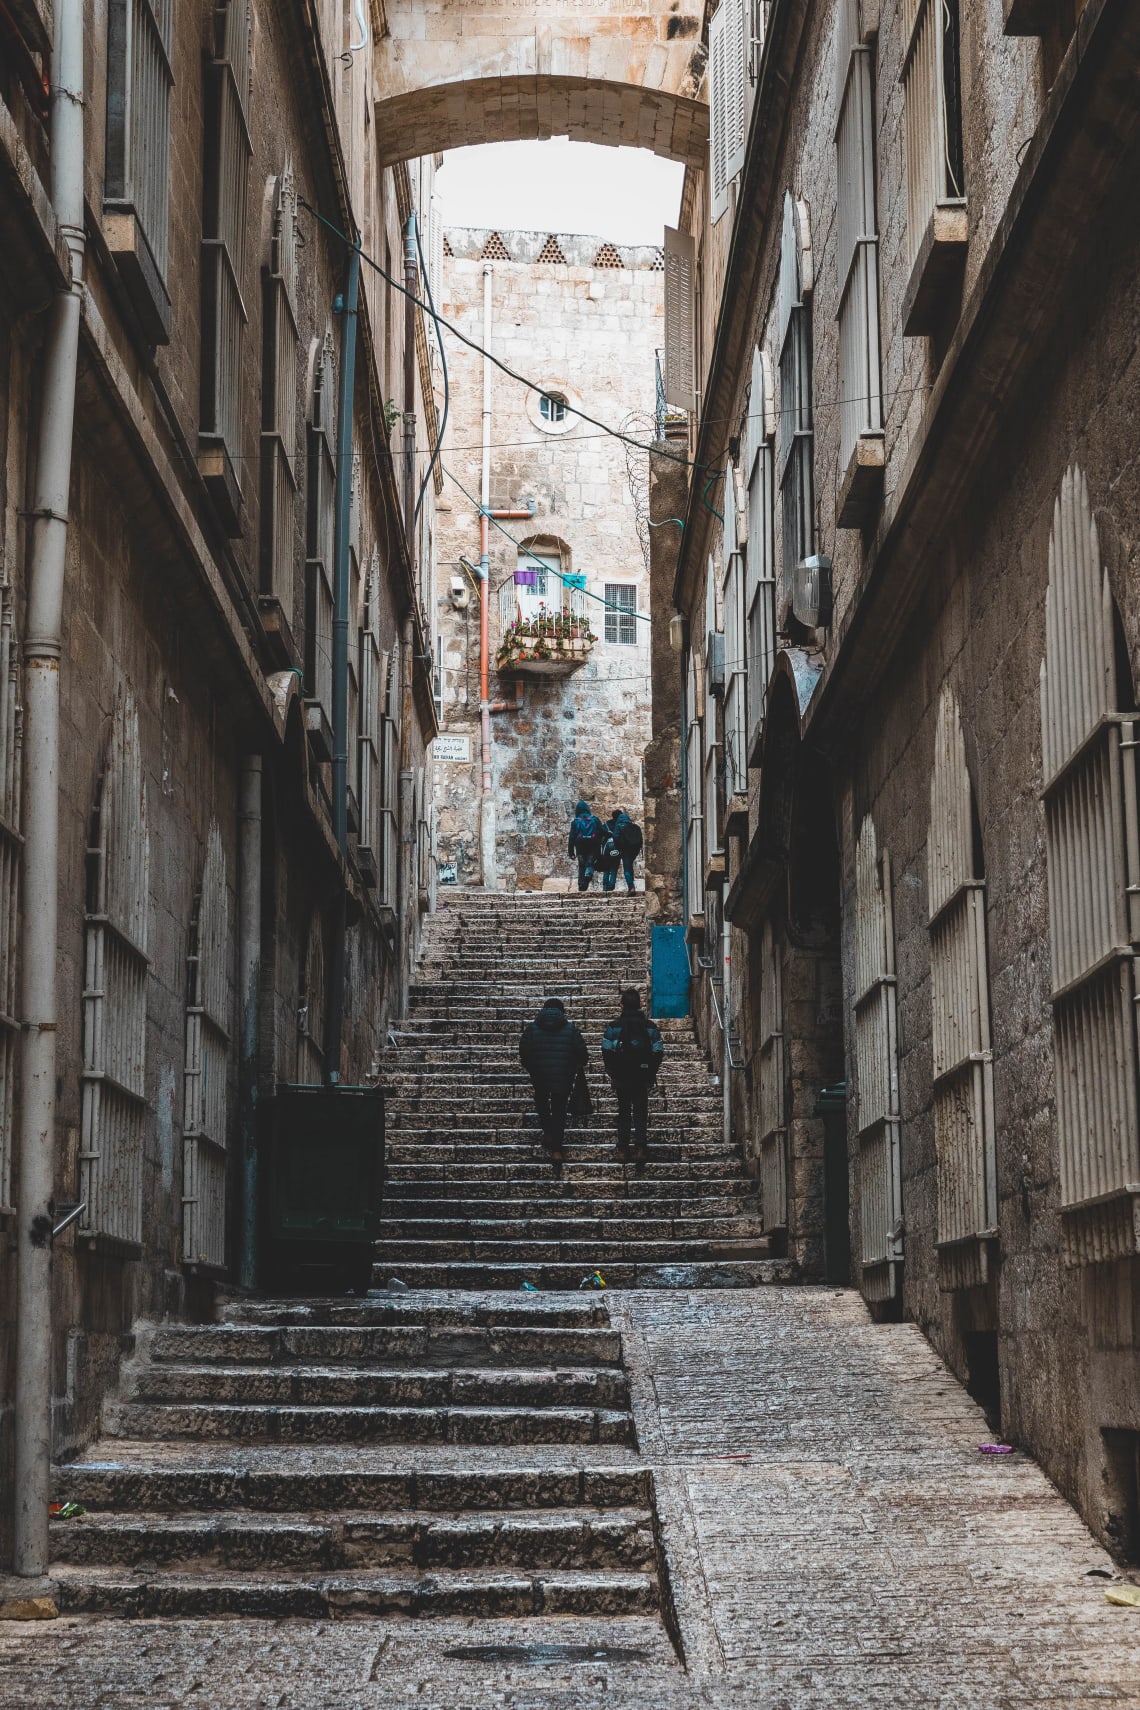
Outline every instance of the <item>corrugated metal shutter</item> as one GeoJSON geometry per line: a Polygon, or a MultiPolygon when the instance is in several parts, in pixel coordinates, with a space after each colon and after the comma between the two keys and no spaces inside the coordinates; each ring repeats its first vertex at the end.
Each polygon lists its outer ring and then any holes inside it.
{"type": "Polygon", "coordinates": [[[666,403],[670,408],[693,412],[696,406],[695,339],[695,243],[691,235],[666,227],[665,232],[665,381],[666,403]]]}

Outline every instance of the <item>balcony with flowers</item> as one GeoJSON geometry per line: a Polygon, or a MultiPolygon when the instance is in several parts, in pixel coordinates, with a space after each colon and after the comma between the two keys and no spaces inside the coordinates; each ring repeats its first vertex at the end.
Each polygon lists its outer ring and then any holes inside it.
{"type": "Polygon", "coordinates": [[[566,675],[586,662],[598,637],[591,629],[586,615],[567,608],[550,610],[541,604],[536,610],[516,615],[503,630],[497,654],[497,668],[504,673],[541,676],[566,675]]]}

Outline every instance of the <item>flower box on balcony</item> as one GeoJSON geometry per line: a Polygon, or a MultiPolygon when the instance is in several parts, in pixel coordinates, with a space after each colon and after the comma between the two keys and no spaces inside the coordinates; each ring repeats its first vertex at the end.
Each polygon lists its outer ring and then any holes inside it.
{"type": "Polygon", "coordinates": [[[516,622],[505,633],[498,649],[497,664],[500,671],[518,675],[564,675],[586,662],[596,638],[585,623],[555,616],[516,622]]]}

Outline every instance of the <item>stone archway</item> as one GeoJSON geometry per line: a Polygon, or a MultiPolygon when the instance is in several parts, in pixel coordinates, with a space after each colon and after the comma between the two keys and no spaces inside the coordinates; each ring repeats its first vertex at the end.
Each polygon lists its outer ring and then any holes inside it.
{"type": "Polygon", "coordinates": [[[701,93],[707,54],[701,37],[702,9],[696,0],[524,0],[387,0],[388,34],[377,43],[375,136],[383,165],[473,143],[561,136],[607,144],[642,147],[673,160],[700,162],[708,144],[708,107],[701,93]]]}

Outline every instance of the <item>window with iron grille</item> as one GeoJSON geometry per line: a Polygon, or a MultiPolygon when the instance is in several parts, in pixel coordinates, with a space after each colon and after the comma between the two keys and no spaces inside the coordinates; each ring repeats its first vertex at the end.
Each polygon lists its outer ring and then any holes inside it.
{"type": "Polygon", "coordinates": [[[226,1181],[228,1130],[228,1093],[230,1002],[229,898],[226,865],[219,826],[212,820],[192,927],[188,969],[183,1160],[183,1262],[218,1267],[225,1265],[226,1181]]]}
{"type": "Polygon", "coordinates": [[[787,1226],[787,1200],[785,1058],[783,1022],[781,949],[770,921],[765,922],[760,945],[758,1105],[760,1197],[764,1231],[781,1229],[787,1226]]]}
{"type": "Polygon", "coordinates": [[[813,450],[810,241],[807,232],[807,211],[788,192],[785,197],[778,297],[780,396],[780,480],[782,515],[782,556],[785,579],[789,582],[795,567],[814,552],[813,450]]]}
{"type": "Polygon", "coordinates": [[[6,585],[0,586],[0,1210],[12,1209],[14,1082],[19,1039],[17,959],[20,913],[22,725],[18,644],[14,632],[14,613],[11,589],[6,585]]]}
{"type": "Polygon", "coordinates": [[[856,849],[855,992],[854,1013],[857,1129],[859,1153],[862,1289],[867,1299],[886,1300],[897,1294],[902,1257],[901,1128],[891,872],[888,851],[878,852],[874,822],[868,814],[863,820],[856,849]]]}
{"type": "Polygon", "coordinates": [[[397,835],[399,808],[400,701],[400,680],[401,664],[400,649],[398,641],[387,656],[385,664],[381,727],[380,773],[381,796],[378,900],[381,905],[395,910],[398,898],[397,835]]]}
{"type": "Polygon", "coordinates": [[[739,541],[736,466],[731,461],[727,467],[724,492],[724,523],[722,539],[722,598],[724,641],[724,705],[723,720],[725,787],[726,799],[747,794],[747,669],[745,631],[745,584],[743,551],[739,541]]]}
{"type": "Polygon", "coordinates": [[[107,106],[104,206],[107,215],[126,217],[130,230],[108,229],[108,242],[153,341],[166,343],[170,325],[170,303],[167,288],[169,205],[170,108],[173,79],[171,56],[173,0],[108,0],[107,106]]]}
{"type": "Polygon", "coordinates": [[[332,331],[327,331],[322,344],[314,349],[309,423],[307,429],[305,675],[306,698],[316,702],[331,718],[332,698],[332,653],[335,498],[335,373],[332,331]]]}
{"type": "Polygon", "coordinates": [[[273,219],[270,252],[264,283],[260,536],[263,593],[276,597],[290,625],[293,619],[294,571],[294,527],[297,485],[296,469],[297,365],[298,337],[296,316],[297,268],[297,201],[292,169],[288,161],[273,190],[273,219]]]}
{"type": "Polygon", "coordinates": [[[774,510],[774,452],[775,412],[770,364],[766,353],[758,347],[754,348],[745,451],[748,504],[748,530],[746,554],[747,658],[748,686],[748,751],[751,764],[758,764],[768,684],[775,664],[776,644],[774,510]]]}
{"type": "Polygon", "coordinates": [[[1140,727],[1126,654],[1116,641],[1116,616],[1084,474],[1074,466],[1066,472],[1055,508],[1049,551],[1045,657],[1041,676],[1042,754],[1050,930],[1052,1019],[1060,1163],[1060,1200],[1066,1262],[1073,1265],[1117,1260],[1140,1251],[1140,1089],[1138,1085],[1138,961],[1140,957],[1140,828],[1137,815],[1137,743],[1140,727]]]}
{"type": "Polygon", "coordinates": [[[696,652],[690,651],[688,663],[686,705],[686,809],[687,906],[690,917],[702,917],[704,912],[704,809],[703,740],[699,705],[699,678],[696,652]]]}
{"type": "Polygon", "coordinates": [[[605,610],[604,633],[606,643],[625,645],[637,645],[637,590],[635,585],[606,583],[604,587],[605,610]]]}
{"type": "Polygon", "coordinates": [[[297,1020],[298,1035],[296,1081],[303,1085],[323,1085],[325,1076],[326,987],[324,925],[320,909],[315,908],[310,919],[298,1001],[297,1020]]]}
{"type": "Polygon", "coordinates": [[[215,13],[215,51],[207,82],[206,148],[202,285],[201,401],[200,424],[202,437],[222,447],[228,459],[234,483],[240,488],[242,347],[247,314],[244,298],[244,272],[247,236],[249,166],[252,154],[249,123],[251,29],[250,0],[222,0],[215,13]]]}
{"type": "Polygon", "coordinates": [[[84,1056],[80,1139],[81,1197],[87,1204],[80,1225],[81,1233],[133,1248],[142,1245],[143,1151],[146,1104],[145,1086],[148,981],[149,837],[137,708],[132,693],[124,687],[117,697],[105,766],[99,779],[87,854],[87,897],[83,1010],[84,1056]]]}
{"type": "Polygon", "coordinates": [[[860,437],[882,433],[878,286],[878,244],[875,195],[873,73],[872,45],[860,36],[859,0],[840,0],[837,23],[838,119],[836,134],[838,194],[837,199],[837,249],[839,280],[840,471],[847,469],[860,437]]]}
{"type": "Polygon", "coordinates": [[[366,862],[372,874],[378,871],[380,859],[380,726],[386,687],[385,678],[386,660],[379,647],[379,569],[378,552],[374,546],[364,579],[363,600],[358,638],[359,656],[359,695],[358,699],[357,780],[359,807],[359,854],[366,862]]]}
{"type": "Polygon", "coordinates": [[[963,151],[958,0],[906,0],[904,15],[908,33],[902,71],[904,93],[908,264],[913,266],[938,208],[964,206],[965,190],[963,151]]]}
{"type": "Polygon", "coordinates": [[[996,1238],[997,1212],[994,1098],[986,944],[985,885],[976,848],[972,794],[957,698],[947,685],[940,700],[931,788],[931,812],[928,848],[928,898],[931,957],[932,1036],[935,1142],[938,1170],[938,1245],[942,1286],[961,1288],[985,1284],[989,1275],[990,1242],[996,1238]]]}

